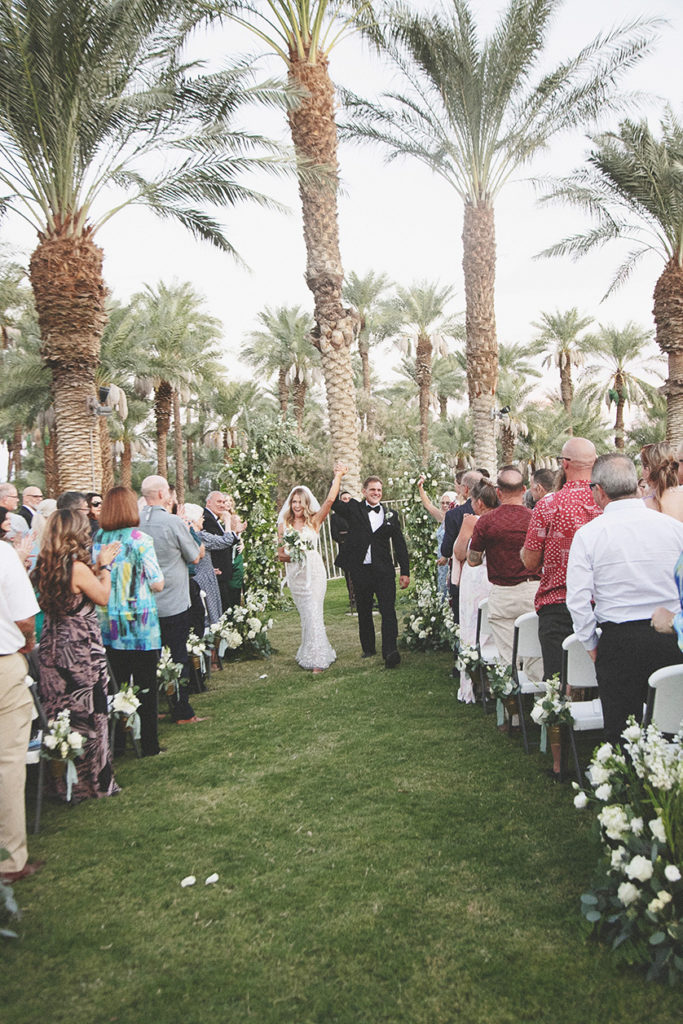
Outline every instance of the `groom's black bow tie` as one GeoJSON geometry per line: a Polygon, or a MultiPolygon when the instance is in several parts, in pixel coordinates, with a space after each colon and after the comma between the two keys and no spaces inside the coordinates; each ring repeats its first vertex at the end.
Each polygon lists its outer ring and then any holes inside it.
{"type": "Polygon", "coordinates": [[[366,502],[366,507],[369,512],[375,512],[379,513],[381,510],[381,505],[372,506],[367,503],[366,502]]]}

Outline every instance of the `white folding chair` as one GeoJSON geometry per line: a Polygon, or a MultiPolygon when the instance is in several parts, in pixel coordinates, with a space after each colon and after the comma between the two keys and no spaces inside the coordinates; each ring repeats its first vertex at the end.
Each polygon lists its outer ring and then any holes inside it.
{"type": "Polygon", "coordinates": [[[643,724],[647,725],[652,724],[663,733],[676,734],[683,724],[683,664],[677,664],[659,669],[651,674],[648,681],[649,688],[647,704],[643,724]]]}
{"type": "Polygon", "coordinates": [[[538,635],[538,617],[535,611],[519,615],[515,621],[514,628],[512,658],[512,675],[519,688],[517,695],[518,710],[525,753],[529,754],[529,747],[527,734],[523,700],[524,696],[537,695],[546,691],[545,682],[531,680],[526,673],[520,666],[521,659],[534,658],[542,658],[542,652],[538,635]]]}
{"type": "MultiPolygon", "coordinates": [[[[494,663],[499,659],[499,653],[491,635],[488,617],[488,598],[484,598],[478,604],[476,637],[475,645],[479,653],[482,666],[494,663]]],[[[480,673],[481,685],[481,699],[484,712],[488,711],[486,692],[487,687],[484,667],[480,673]]]]}
{"type": "MultiPolygon", "coordinates": [[[[563,641],[563,660],[561,678],[561,695],[565,694],[568,686],[573,689],[597,689],[597,681],[594,663],[583,645],[574,633],[563,641]]],[[[572,728],[568,730],[578,783],[581,787],[583,783],[574,735],[574,732],[604,730],[604,723],[602,705],[598,697],[591,700],[571,702],[572,728]]]]}

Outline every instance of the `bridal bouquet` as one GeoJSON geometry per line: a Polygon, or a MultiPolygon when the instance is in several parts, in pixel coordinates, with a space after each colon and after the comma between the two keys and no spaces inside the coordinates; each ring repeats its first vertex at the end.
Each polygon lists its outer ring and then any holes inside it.
{"type": "Polygon", "coordinates": [[[300,565],[305,562],[307,552],[314,549],[313,542],[302,537],[301,533],[293,528],[285,529],[281,542],[284,547],[285,552],[289,557],[292,564],[300,565]]]}
{"type": "Polygon", "coordinates": [[[77,731],[71,729],[70,716],[70,711],[66,709],[58,713],[56,718],[48,721],[49,731],[43,738],[43,747],[41,754],[44,758],[64,762],[66,770],[66,796],[67,802],[71,800],[73,783],[77,781],[77,773],[74,761],[84,754],[84,736],[77,731]]]}
{"type": "Polygon", "coordinates": [[[124,728],[131,729],[134,740],[140,739],[140,717],[137,709],[140,705],[140,700],[136,695],[139,689],[133,686],[131,681],[120,689],[113,697],[111,701],[111,710],[114,715],[124,720],[124,728]]]}
{"type": "Polygon", "coordinates": [[[647,979],[662,978],[673,984],[683,979],[683,878],[680,865],[683,859],[683,732],[668,742],[654,726],[644,729],[631,718],[622,735],[626,756],[606,742],[596,750],[588,774],[592,791],[579,790],[573,802],[579,810],[589,805],[596,811],[602,847],[601,858],[590,890],[581,896],[581,910],[590,930],[608,943],[617,957],[629,963],[648,965],[647,979]]]}

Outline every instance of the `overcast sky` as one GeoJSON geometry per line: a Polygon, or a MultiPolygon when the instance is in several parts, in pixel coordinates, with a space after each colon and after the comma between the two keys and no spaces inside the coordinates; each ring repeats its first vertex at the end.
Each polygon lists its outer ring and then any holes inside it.
{"type": "MultiPolygon", "coordinates": [[[[145,283],[189,280],[206,297],[210,311],[224,322],[226,362],[236,377],[248,376],[236,360],[241,341],[264,305],[299,304],[311,311],[313,302],[303,280],[305,260],[296,184],[268,181],[260,185],[289,204],[289,216],[248,207],[226,211],[227,234],[251,270],[242,270],[228,257],[171,224],[158,221],[142,209],[132,208],[114,217],[96,237],[105,252],[105,278],[115,297],[124,301],[145,283]]],[[[578,226],[576,211],[538,206],[526,176],[543,172],[562,174],[581,164],[588,145],[584,134],[555,140],[549,153],[508,184],[496,204],[497,264],[496,313],[500,341],[526,341],[534,331],[529,325],[542,312],[574,306],[601,321],[621,324],[630,319],[651,327],[652,291],[662,266],[656,257],[645,258],[627,286],[601,306],[601,299],[624,252],[617,243],[577,264],[564,260],[532,262],[534,255],[578,226]]],[[[363,274],[372,268],[405,285],[422,278],[455,286],[454,311],[464,309],[461,255],[462,206],[454,192],[419,164],[404,161],[385,166],[380,152],[343,144],[338,151],[344,194],[340,199],[340,235],[344,270],[363,274]]],[[[599,32],[641,15],[661,15],[669,20],[654,51],[628,79],[627,86],[656,96],[646,109],[654,125],[666,100],[680,113],[683,0],[567,0],[552,32],[548,61],[554,63],[577,50],[599,32]]],[[[331,53],[330,70],[333,80],[362,94],[375,94],[391,80],[388,73],[357,39],[348,39],[331,53]]],[[[259,42],[230,28],[215,28],[195,41],[195,52],[215,62],[222,54],[258,52],[259,42]]],[[[36,241],[16,218],[4,222],[2,236],[28,255],[36,241]]],[[[496,0],[473,0],[483,32],[489,31],[504,3],[496,0]]],[[[270,134],[288,141],[285,119],[273,114],[268,121],[270,134]]],[[[280,63],[263,61],[264,73],[281,73],[280,63]]],[[[401,357],[385,355],[384,371],[401,357]]],[[[414,6],[429,8],[434,5],[413,0],[414,6]]]]}

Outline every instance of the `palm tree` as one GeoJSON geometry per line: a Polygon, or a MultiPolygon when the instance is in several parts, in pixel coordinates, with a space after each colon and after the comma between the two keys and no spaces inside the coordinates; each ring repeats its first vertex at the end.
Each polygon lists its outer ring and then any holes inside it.
{"type": "Polygon", "coordinates": [[[624,412],[627,405],[642,406],[652,401],[657,386],[636,375],[635,371],[658,373],[660,362],[657,357],[649,356],[645,350],[652,333],[629,321],[624,327],[619,328],[614,325],[600,325],[599,331],[591,340],[599,361],[586,367],[585,374],[586,383],[582,385],[582,392],[591,399],[598,400],[604,397],[608,407],[615,404],[614,443],[618,450],[624,450],[624,412]]]}
{"type": "Polygon", "coordinates": [[[387,275],[370,271],[361,277],[352,271],[348,274],[344,284],[342,295],[356,310],[359,316],[358,347],[362,368],[362,389],[363,395],[361,415],[365,420],[365,429],[370,435],[373,431],[374,413],[371,388],[370,348],[387,337],[387,326],[386,307],[381,304],[380,300],[386,293],[391,284],[387,275]]]}
{"type": "Polygon", "coordinates": [[[457,319],[447,316],[445,309],[453,294],[453,289],[422,281],[407,288],[396,286],[396,298],[389,301],[399,326],[396,339],[414,358],[413,376],[418,389],[420,418],[420,443],[423,462],[426,467],[429,457],[429,413],[431,398],[432,372],[432,356],[435,349],[440,357],[447,354],[445,336],[454,335],[458,329],[457,319]]]}
{"type": "Polygon", "coordinates": [[[351,490],[360,491],[359,425],[351,361],[351,349],[358,325],[358,314],[342,304],[343,271],[339,246],[337,199],[338,187],[337,136],[334,88],[328,69],[329,53],[339,39],[359,21],[372,22],[372,6],[363,0],[352,0],[347,6],[333,0],[264,0],[265,13],[249,3],[227,3],[227,14],[256,33],[267,46],[285,62],[288,82],[299,101],[288,109],[287,115],[299,169],[299,192],[302,205],[304,238],[307,252],[306,282],[314,297],[314,328],[310,338],[320,352],[326,387],[333,455],[348,464],[347,485],[351,490]],[[344,18],[344,5],[349,9],[348,17],[344,18]]]}
{"type": "Polygon", "coordinates": [[[106,319],[102,251],[93,240],[102,226],[123,207],[139,202],[163,217],[173,217],[198,236],[231,253],[232,247],[218,223],[197,205],[204,201],[224,204],[265,198],[239,183],[245,170],[275,165],[256,136],[235,130],[231,123],[234,112],[246,99],[275,101],[280,91],[271,86],[252,90],[252,71],[246,63],[208,76],[179,59],[179,51],[200,14],[192,5],[166,0],[8,0],[0,5],[0,181],[10,193],[2,202],[34,226],[39,240],[30,262],[30,275],[40,324],[43,358],[51,370],[57,426],[60,487],[82,487],[99,461],[98,434],[86,426],[93,403],[102,329],[106,319]]]}
{"type": "Polygon", "coordinates": [[[448,417],[448,399],[462,399],[466,386],[466,371],[459,357],[460,353],[448,353],[444,355],[435,357],[432,366],[432,389],[439,412],[439,419],[444,423],[448,417]]]}
{"type": "Polygon", "coordinates": [[[404,4],[394,4],[384,46],[401,76],[400,92],[389,93],[383,106],[347,97],[352,120],[344,134],[384,145],[391,159],[404,155],[418,159],[447,181],[464,203],[463,250],[466,308],[466,343],[469,399],[473,415],[477,464],[493,469],[496,459],[492,413],[497,376],[497,343],[495,313],[495,246],[494,209],[497,196],[509,179],[559,132],[587,122],[622,102],[615,83],[652,46],[652,22],[640,21],[602,36],[550,71],[540,73],[550,23],[562,0],[510,0],[489,38],[480,43],[470,0],[444,0],[439,10],[423,14],[413,12],[404,4]]]}
{"type": "Polygon", "coordinates": [[[531,323],[539,331],[534,347],[535,351],[545,353],[544,367],[558,366],[560,376],[560,389],[562,402],[567,413],[571,416],[572,399],[574,392],[572,377],[572,368],[583,366],[585,353],[590,350],[590,342],[584,337],[579,337],[580,333],[593,323],[593,318],[580,316],[577,306],[563,312],[557,310],[553,313],[542,312],[540,320],[531,323]]]}
{"type": "Polygon", "coordinates": [[[499,370],[496,397],[499,408],[498,415],[500,426],[500,441],[502,457],[502,464],[509,464],[513,461],[516,442],[519,435],[526,435],[527,431],[525,406],[536,385],[534,378],[539,378],[542,374],[528,361],[532,353],[529,346],[517,343],[510,344],[500,343],[499,348],[499,370]]]}
{"type": "Polygon", "coordinates": [[[291,388],[293,393],[297,431],[302,432],[304,404],[309,385],[315,380],[320,356],[309,344],[312,325],[311,318],[299,306],[274,308],[266,307],[256,316],[262,328],[247,335],[247,343],[242,349],[242,356],[251,365],[260,370],[269,377],[277,373],[277,390],[281,419],[286,420],[291,388]]]}
{"type": "Polygon", "coordinates": [[[575,258],[612,239],[621,237],[635,244],[616,274],[609,291],[626,281],[635,264],[644,253],[654,251],[664,260],[664,268],[654,287],[654,315],[657,343],[668,358],[667,401],[667,439],[676,445],[683,436],[683,124],[668,108],[661,124],[661,134],[658,139],[645,122],[624,121],[617,132],[604,133],[594,138],[594,146],[588,157],[588,167],[575,171],[573,175],[554,184],[543,198],[569,202],[589,212],[597,221],[590,231],[569,237],[546,251],[545,255],[569,254],[575,258]]]}

